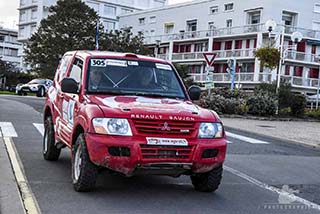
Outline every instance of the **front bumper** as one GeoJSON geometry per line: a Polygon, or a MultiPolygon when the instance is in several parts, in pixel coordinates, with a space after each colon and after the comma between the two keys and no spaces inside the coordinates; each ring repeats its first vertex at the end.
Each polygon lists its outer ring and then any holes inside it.
{"type": "Polygon", "coordinates": [[[203,173],[211,170],[224,162],[226,153],[226,139],[187,139],[188,143],[188,146],[161,146],[147,145],[146,137],[138,136],[127,137],[121,136],[109,136],[87,133],[85,136],[88,150],[91,161],[97,165],[100,166],[106,167],[114,171],[119,172],[127,176],[131,176],[135,174],[157,174],[177,176],[181,174],[196,173],[203,173]],[[210,153],[209,157],[203,153],[206,151],[210,153]]]}

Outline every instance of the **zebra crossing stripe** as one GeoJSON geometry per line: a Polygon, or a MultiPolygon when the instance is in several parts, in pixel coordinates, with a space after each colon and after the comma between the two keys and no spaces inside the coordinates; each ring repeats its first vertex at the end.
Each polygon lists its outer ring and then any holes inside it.
{"type": "Polygon", "coordinates": [[[44,127],[42,123],[33,123],[33,124],[38,131],[39,131],[42,136],[44,135],[44,127]]]}
{"type": "Polygon", "coordinates": [[[252,144],[270,144],[269,142],[263,141],[248,137],[236,134],[230,132],[226,132],[227,137],[229,137],[244,141],[252,144]]]}
{"type": "Polygon", "coordinates": [[[10,122],[0,122],[0,137],[18,137],[18,136],[12,123],[10,122]]]}
{"type": "Polygon", "coordinates": [[[228,145],[229,144],[232,144],[234,142],[227,140],[228,145]]]}

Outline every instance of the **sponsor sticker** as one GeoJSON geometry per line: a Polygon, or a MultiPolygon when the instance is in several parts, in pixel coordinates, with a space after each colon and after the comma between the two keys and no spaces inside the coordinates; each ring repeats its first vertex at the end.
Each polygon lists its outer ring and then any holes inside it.
{"type": "Polygon", "coordinates": [[[91,66],[98,67],[105,67],[106,65],[106,60],[104,59],[91,59],[91,66]]]}
{"type": "Polygon", "coordinates": [[[179,146],[188,146],[188,141],[186,139],[176,138],[155,138],[147,137],[147,144],[150,145],[162,145],[179,146]]]}
{"type": "Polygon", "coordinates": [[[139,65],[138,61],[128,61],[128,65],[131,66],[139,66],[139,65]]]}
{"type": "Polygon", "coordinates": [[[170,70],[172,70],[171,66],[167,64],[155,63],[157,64],[155,64],[157,69],[170,70]]]}
{"type": "Polygon", "coordinates": [[[108,59],[106,60],[105,61],[106,65],[113,66],[127,67],[128,65],[127,61],[119,60],[112,60],[108,59]]]}

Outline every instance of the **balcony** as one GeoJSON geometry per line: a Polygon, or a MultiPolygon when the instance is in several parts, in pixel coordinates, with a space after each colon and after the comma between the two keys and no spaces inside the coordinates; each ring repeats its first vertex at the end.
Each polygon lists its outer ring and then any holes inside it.
{"type": "Polygon", "coordinates": [[[290,83],[291,83],[292,86],[307,88],[311,88],[316,89],[318,85],[318,81],[320,80],[313,78],[306,78],[291,76],[284,75],[280,78],[284,80],[285,80],[290,83]]]}
{"type": "MultiPolygon", "coordinates": [[[[230,83],[231,81],[231,77],[229,73],[213,73],[213,82],[216,83],[230,83]]],[[[240,82],[243,83],[254,83],[254,73],[240,73],[240,76],[237,72],[235,75],[235,83],[239,81],[239,75],[240,77],[240,82]]],[[[207,74],[205,73],[189,73],[190,77],[192,78],[194,82],[199,83],[203,83],[208,82],[207,79],[207,74]]],[[[271,75],[270,72],[264,75],[267,75],[270,79],[271,75]]],[[[261,77],[261,81],[259,82],[263,82],[261,77]]]]}
{"type": "Polygon", "coordinates": [[[263,24],[258,24],[254,25],[249,25],[226,28],[222,28],[213,30],[198,31],[188,32],[182,32],[175,34],[170,34],[154,36],[145,37],[144,42],[146,44],[151,44],[156,43],[157,40],[160,40],[162,42],[167,42],[175,40],[184,40],[201,38],[214,37],[243,34],[250,33],[255,33],[259,32],[264,31],[263,24]]]}
{"type": "MultiPolygon", "coordinates": [[[[255,49],[237,49],[233,50],[226,50],[214,51],[212,52],[217,54],[215,59],[218,60],[218,59],[222,59],[234,57],[241,58],[255,58],[255,57],[254,53],[255,49]]],[[[189,52],[187,53],[172,53],[172,61],[179,61],[204,60],[204,58],[203,54],[207,52],[189,52]]],[[[168,54],[159,54],[158,57],[159,58],[168,60],[168,54]]]]}
{"type": "Polygon", "coordinates": [[[311,54],[307,54],[303,52],[299,52],[291,50],[285,52],[284,60],[288,60],[301,61],[303,63],[319,63],[319,55],[311,54]]]}

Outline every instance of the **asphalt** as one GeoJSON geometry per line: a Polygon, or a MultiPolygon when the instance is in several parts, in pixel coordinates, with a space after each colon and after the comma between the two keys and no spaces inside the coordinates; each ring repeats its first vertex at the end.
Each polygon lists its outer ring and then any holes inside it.
{"type": "Polygon", "coordinates": [[[222,118],[222,122],[223,122],[227,130],[236,130],[244,132],[248,132],[256,134],[260,136],[267,137],[274,140],[278,140],[314,148],[320,149],[320,122],[311,121],[313,122],[305,121],[280,121],[262,120],[243,118],[222,118]]]}
{"type": "MultiPolygon", "coordinates": [[[[227,130],[244,132],[256,134],[258,136],[267,137],[280,140],[286,142],[297,144],[313,148],[320,149],[320,122],[290,121],[279,121],[257,120],[242,118],[221,118],[227,130]]],[[[14,175],[4,142],[2,138],[0,138],[0,202],[0,214],[7,214],[11,213],[20,214],[25,214],[26,212],[23,205],[18,187],[14,175]]]]}

